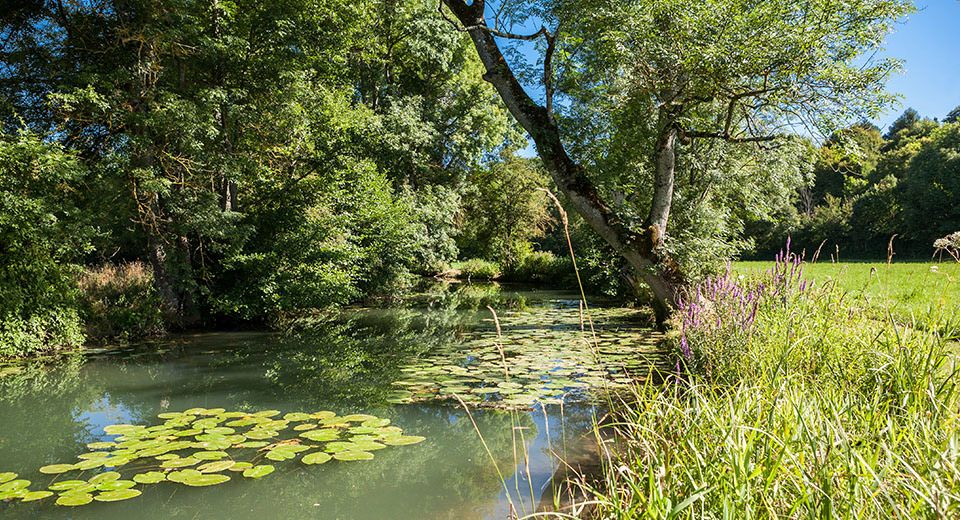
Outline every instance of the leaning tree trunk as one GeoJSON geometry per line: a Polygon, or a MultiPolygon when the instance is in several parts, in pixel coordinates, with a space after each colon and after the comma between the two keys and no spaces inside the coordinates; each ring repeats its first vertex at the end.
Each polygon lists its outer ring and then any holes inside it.
{"type": "MultiPolygon", "coordinates": [[[[598,234],[627,260],[655,295],[658,322],[662,323],[669,308],[677,304],[684,279],[678,267],[662,249],[674,186],[674,149],[677,133],[671,125],[663,126],[666,135],[657,143],[656,156],[657,164],[653,199],[645,230],[640,233],[627,228],[617,220],[581,167],[568,156],[562,143],[559,130],[550,110],[549,71],[545,75],[548,103],[546,108],[535,103],[525,91],[508,65],[484,17],[484,0],[474,0],[469,5],[463,0],[443,0],[470,35],[486,72],[482,78],[494,86],[509,111],[529,134],[536,145],[540,158],[571,205],[598,234]]],[[[549,53],[544,62],[549,63],[549,53]]]]}

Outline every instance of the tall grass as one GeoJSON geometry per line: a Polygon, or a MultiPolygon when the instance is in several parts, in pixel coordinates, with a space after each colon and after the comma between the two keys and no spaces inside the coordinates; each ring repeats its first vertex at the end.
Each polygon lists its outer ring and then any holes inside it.
{"type": "Polygon", "coordinates": [[[749,276],[727,273],[695,287],[675,320],[678,331],[672,343],[679,370],[667,385],[643,384],[615,406],[617,420],[610,425],[616,442],[605,444],[605,467],[599,482],[581,481],[597,518],[712,518],[735,519],[772,518],[960,518],[960,443],[955,362],[937,328],[922,330],[898,324],[893,318],[875,319],[863,311],[863,303],[833,283],[810,285],[802,275],[803,263],[788,252],[780,255],[773,269],[749,276]]]}
{"type": "Polygon", "coordinates": [[[82,313],[88,339],[98,341],[113,339],[135,339],[162,334],[165,328],[160,299],[154,287],[152,269],[144,262],[131,262],[118,265],[106,264],[84,270],[78,281],[82,296],[82,313]]]}

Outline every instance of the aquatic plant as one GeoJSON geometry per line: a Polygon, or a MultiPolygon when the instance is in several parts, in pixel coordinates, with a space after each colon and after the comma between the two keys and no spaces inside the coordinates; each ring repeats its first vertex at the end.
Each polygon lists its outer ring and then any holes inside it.
{"type": "Polygon", "coordinates": [[[576,307],[554,309],[532,309],[505,313],[500,319],[502,342],[498,342],[498,331],[491,326],[461,343],[447,345],[409,363],[401,369],[406,377],[394,383],[399,389],[390,394],[388,402],[399,404],[437,399],[454,399],[455,395],[469,405],[502,408],[530,408],[536,403],[555,404],[566,398],[590,399],[594,390],[626,387],[633,383],[636,375],[646,375],[651,364],[659,358],[656,346],[662,336],[645,327],[629,321],[631,309],[593,309],[591,313],[597,333],[588,345],[583,329],[584,316],[576,307]]]}
{"type": "Polygon", "coordinates": [[[228,472],[239,473],[247,479],[259,479],[275,471],[273,464],[258,464],[264,459],[280,462],[297,458],[305,465],[323,464],[333,459],[340,461],[360,461],[374,458],[373,451],[419,443],[425,437],[406,435],[388,419],[365,414],[338,416],[332,411],[309,413],[296,412],[283,415],[277,409],[254,412],[228,411],[222,408],[194,408],[181,412],[165,412],[157,416],[165,422],[152,426],[118,424],[106,426],[104,432],[115,439],[87,444],[91,451],[78,455],[78,462],[52,464],[38,468],[41,473],[55,476],[45,490],[30,490],[33,483],[12,472],[0,473],[0,501],[18,499],[23,502],[39,501],[57,495],[56,505],[74,506],[131,499],[142,494],[136,486],[169,482],[192,487],[203,487],[221,484],[232,480],[228,472]],[[59,476],[73,472],[74,480],[58,480],[59,476]],[[80,479],[87,470],[98,472],[86,480],[80,479]],[[119,470],[130,466],[126,480],[119,470]]]}

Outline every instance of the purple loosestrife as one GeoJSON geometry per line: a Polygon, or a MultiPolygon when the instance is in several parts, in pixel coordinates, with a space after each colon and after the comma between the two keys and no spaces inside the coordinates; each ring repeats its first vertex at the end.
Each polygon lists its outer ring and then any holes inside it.
{"type": "Polygon", "coordinates": [[[786,248],[775,255],[775,263],[769,270],[741,275],[734,275],[729,261],[724,272],[715,276],[708,277],[695,286],[690,288],[680,300],[678,313],[681,323],[679,350],[686,362],[709,370],[712,360],[722,352],[744,345],[754,333],[754,328],[758,315],[764,308],[788,305],[793,298],[803,297],[812,286],[803,277],[803,264],[801,256],[790,252],[791,242],[788,238],[786,248]]]}

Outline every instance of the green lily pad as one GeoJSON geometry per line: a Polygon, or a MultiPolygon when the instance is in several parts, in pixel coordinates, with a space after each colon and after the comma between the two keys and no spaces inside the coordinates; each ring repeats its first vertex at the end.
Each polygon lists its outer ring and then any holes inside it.
{"type": "Polygon", "coordinates": [[[290,422],[301,422],[310,419],[310,415],[305,413],[299,412],[292,412],[294,413],[289,413],[283,416],[283,419],[290,422]]]}
{"type": "Polygon", "coordinates": [[[116,446],[116,443],[112,442],[97,442],[93,443],[90,443],[85,446],[91,450],[99,450],[110,449],[116,446]]]}
{"type": "Polygon", "coordinates": [[[94,497],[95,500],[103,502],[112,502],[130,499],[141,495],[141,491],[133,489],[121,489],[117,490],[104,491],[94,497]]]}
{"type": "Polygon", "coordinates": [[[96,490],[96,485],[87,483],[83,485],[58,493],[62,496],[71,495],[82,494],[86,494],[92,492],[96,490]]]}
{"type": "Polygon", "coordinates": [[[296,453],[292,451],[278,448],[268,451],[265,458],[275,461],[282,461],[290,459],[295,457],[296,453]]]}
{"type": "Polygon", "coordinates": [[[161,466],[159,467],[168,469],[175,468],[181,468],[195,465],[199,463],[200,459],[189,457],[185,458],[173,459],[165,461],[159,465],[161,466]]]}
{"type": "Polygon", "coordinates": [[[202,474],[198,471],[193,469],[185,469],[185,470],[170,472],[172,473],[167,474],[167,480],[172,482],[181,483],[187,478],[193,476],[199,476],[202,474]]]}
{"type": "Polygon", "coordinates": [[[189,486],[198,487],[202,487],[220,484],[230,480],[229,476],[221,474],[202,474],[198,476],[190,475],[183,479],[181,483],[189,486]]]}
{"type": "Polygon", "coordinates": [[[277,436],[278,432],[270,430],[256,430],[245,434],[246,438],[250,439],[259,440],[272,438],[277,436]]]}
{"type": "Polygon", "coordinates": [[[425,440],[425,437],[417,436],[398,436],[394,437],[388,437],[383,440],[384,443],[391,446],[401,446],[419,443],[425,440]]]}
{"type": "Polygon", "coordinates": [[[244,448],[251,448],[255,449],[264,447],[270,445],[270,443],[265,441],[252,441],[250,442],[245,442],[237,445],[237,447],[244,448]]]}
{"type": "Polygon", "coordinates": [[[91,484],[97,485],[106,482],[115,481],[121,478],[121,474],[117,472],[110,471],[108,472],[100,473],[90,478],[88,481],[91,484]]]}
{"type": "Polygon", "coordinates": [[[93,501],[93,496],[88,493],[80,493],[78,494],[64,495],[59,497],[56,502],[57,505],[64,506],[79,506],[88,504],[93,501]]]}
{"type": "Polygon", "coordinates": [[[128,489],[134,487],[136,484],[136,482],[129,480],[117,480],[115,481],[105,482],[97,485],[97,489],[101,491],[112,491],[128,489]]]}
{"type": "Polygon", "coordinates": [[[322,420],[330,418],[336,415],[333,411],[319,411],[312,414],[310,414],[310,418],[317,420],[322,420]]]}
{"type": "Polygon", "coordinates": [[[300,437],[317,442],[323,442],[336,440],[340,435],[337,430],[329,429],[323,429],[319,430],[311,430],[299,435],[300,437]]]}
{"type": "Polygon", "coordinates": [[[49,465],[39,468],[39,472],[46,474],[59,474],[75,469],[75,466],[72,464],[52,464],[54,465],[49,465]]]}
{"type": "Polygon", "coordinates": [[[318,427],[318,425],[313,423],[305,423],[294,426],[293,429],[295,431],[304,431],[314,429],[318,427]]]}
{"type": "Polygon", "coordinates": [[[0,473],[0,484],[7,482],[16,478],[17,478],[18,474],[17,473],[9,472],[2,472],[4,473],[0,473]]]}
{"type": "Polygon", "coordinates": [[[201,460],[216,460],[221,459],[227,456],[227,453],[223,451],[205,451],[192,454],[191,457],[201,460]]]}
{"type": "Polygon", "coordinates": [[[83,471],[93,469],[104,465],[105,458],[98,458],[94,459],[84,460],[74,465],[74,469],[82,470],[83,471]]]}
{"type": "Polygon", "coordinates": [[[37,491],[29,492],[25,494],[20,497],[22,502],[29,502],[43,499],[52,496],[54,493],[50,491],[43,490],[41,491],[37,491]]]}
{"type": "Polygon", "coordinates": [[[86,481],[80,480],[69,480],[55,483],[50,485],[48,489],[55,491],[61,491],[73,489],[90,484],[86,481]]]}
{"type": "Polygon", "coordinates": [[[373,454],[368,452],[362,451],[346,450],[348,451],[341,451],[334,454],[333,458],[343,461],[351,461],[370,460],[374,458],[373,454]]]}
{"type": "Polygon", "coordinates": [[[321,464],[326,462],[330,460],[331,456],[329,454],[322,452],[314,452],[304,456],[301,460],[304,464],[312,465],[315,464],[321,464]]]}
{"type": "Polygon", "coordinates": [[[21,479],[17,480],[12,480],[0,485],[0,492],[4,492],[11,491],[19,489],[26,489],[32,483],[28,480],[21,479]]]}
{"type": "Polygon", "coordinates": [[[166,479],[166,475],[163,473],[155,471],[151,471],[144,473],[134,475],[133,480],[138,483],[143,484],[152,484],[160,482],[166,479]]]}
{"type": "Polygon", "coordinates": [[[259,465],[252,468],[247,469],[243,471],[243,476],[247,478],[261,478],[271,473],[275,470],[274,466],[270,465],[259,465]]]}
{"type": "Polygon", "coordinates": [[[223,461],[219,461],[211,462],[198,466],[196,469],[202,473],[214,473],[223,471],[231,468],[236,463],[231,460],[225,460],[223,461]]]}
{"type": "Polygon", "coordinates": [[[227,470],[237,472],[244,471],[253,467],[253,464],[248,462],[236,462],[227,470]]]}
{"type": "Polygon", "coordinates": [[[256,417],[273,417],[279,415],[281,412],[277,410],[265,410],[267,411],[263,411],[257,412],[253,414],[252,415],[256,417]]]}
{"type": "Polygon", "coordinates": [[[361,423],[361,426],[364,427],[379,428],[384,427],[390,424],[390,419],[384,418],[380,419],[373,419],[367,420],[361,423]]]}

